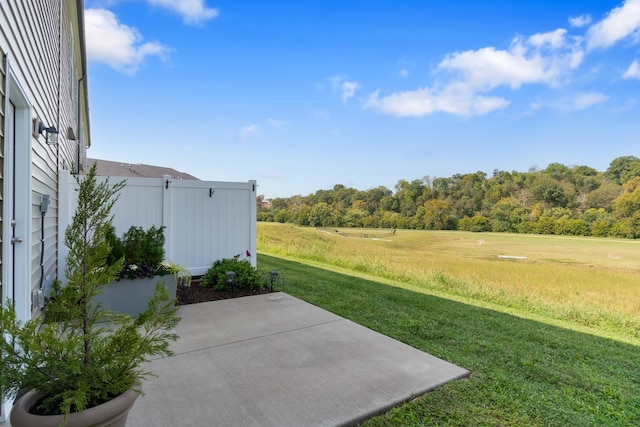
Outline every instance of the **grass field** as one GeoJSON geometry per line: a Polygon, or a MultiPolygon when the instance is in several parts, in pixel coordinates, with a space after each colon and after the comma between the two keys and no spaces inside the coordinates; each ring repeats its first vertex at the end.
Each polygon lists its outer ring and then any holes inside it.
{"type": "Polygon", "coordinates": [[[384,283],[309,265],[259,253],[258,267],[267,271],[274,269],[284,273],[284,281],[277,283],[281,290],[367,327],[470,370],[472,375],[467,379],[455,381],[367,421],[364,427],[419,426],[505,426],[516,427],[539,426],[569,426],[626,427],[637,426],[640,419],[640,368],[638,362],[639,346],[580,332],[449,299],[388,285],[384,283]]]}
{"type": "MultiPolygon", "coordinates": [[[[288,258],[340,268],[347,272],[377,278],[412,291],[460,299],[477,305],[486,304],[494,308],[530,318],[561,322],[578,327],[588,327],[599,333],[632,343],[640,341],[640,245],[639,241],[576,237],[436,231],[398,231],[395,236],[382,239],[365,239],[340,236],[336,233],[284,224],[258,223],[258,251],[288,258]],[[500,256],[527,258],[523,259],[504,258],[500,256]]],[[[381,230],[367,230],[374,234],[381,230]]]]}

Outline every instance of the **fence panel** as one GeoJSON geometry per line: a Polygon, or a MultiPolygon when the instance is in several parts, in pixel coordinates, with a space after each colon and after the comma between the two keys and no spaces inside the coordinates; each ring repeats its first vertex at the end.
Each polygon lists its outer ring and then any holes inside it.
{"type": "MultiPolygon", "coordinates": [[[[165,226],[165,251],[167,259],[185,266],[195,275],[203,275],[215,260],[236,256],[250,261],[256,267],[256,181],[249,181],[245,183],[206,181],[172,180],[170,176],[159,178],[129,178],[109,177],[109,182],[113,184],[125,179],[126,184],[113,208],[114,224],[117,235],[122,235],[132,224],[147,229],[152,226],[165,226]]],[[[67,170],[60,173],[60,196],[58,277],[63,280],[67,249],[64,244],[64,231],[70,222],[77,203],[77,183],[67,170]]],[[[98,181],[104,181],[107,177],[97,177],[98,181]]]]}

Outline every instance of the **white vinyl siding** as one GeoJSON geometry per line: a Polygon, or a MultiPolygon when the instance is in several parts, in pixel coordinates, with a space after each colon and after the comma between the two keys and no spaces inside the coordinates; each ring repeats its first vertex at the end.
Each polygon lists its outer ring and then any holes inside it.
{"type": "MultiPolygon", "coordinates": [[[[0,308],[4,303],[5,297],[4,282],[4,232],[4,197],[5,154],[6,132],[5,126],[11,125],[7,121],[7,109],[9,108],[7,94],[8,96],[7,58],[6,54],[0,50],[0,308]]],[[[0,406],[0,417],[2,410],[0,406]]]]}
{"type": "MultiPolygon", "coordinates": [[[[78,27],[78,2],[74,0],[10,0],[0,2],[0,49],[8,54],[11,75],[24,93],[30,108],[31,118],[39,118],[46,126],[55,126],[59,131],[59,145],[47,145],[43,136],[37,135],[31,136],[30,165],[18,165],[15,171],[19,174],[28,173],[30,177],[23,191],[30,195],[30,216],[15,220],[26,222],[29,246],[28,267],[30,279],[29,291],[38,287],[42,276],[41,257],[43,253],[44,276],[56,277],[57,273],[58,233],[65,230],[58,230],[58,174],[61,169],[77,170],[78,154],[84,155],[84,132],[81,136],[78,120],[79,111],[87,121],[86,105],[78,106],[78,80],[82,77],[83,65],[79,36],[83,32],[78,27]],[[40,211],[41,198],[43,194],[49,195],[51,202],[44,218],[44,252],[42,252],[42,219],[40,211]],[[68,140],[67,135],[69,127],[73,130],[76,140],[68,140]]],[[[82,102],[86,103],[86,94],[82,94],[82,102]]]]}

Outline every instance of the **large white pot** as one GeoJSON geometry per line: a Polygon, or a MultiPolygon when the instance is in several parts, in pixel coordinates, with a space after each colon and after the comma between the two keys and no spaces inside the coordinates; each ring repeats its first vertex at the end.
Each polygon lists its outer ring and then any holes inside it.
{"type": "Polygon", "coordinates": [[[163,281],[169,294],[174,298],[176,297],[177,279],[172,275],[167,275],[163,276],[155,276],[151,278],[124,279],[109,283],[101,294],[94,297],[93,303],[101,303],[103,307],[115,312],[128,314],[133,317],[137,317],[142,312],[146,310],[148,305],[148,301],[153,297],[156,285],[158,281],[163,281]]]}

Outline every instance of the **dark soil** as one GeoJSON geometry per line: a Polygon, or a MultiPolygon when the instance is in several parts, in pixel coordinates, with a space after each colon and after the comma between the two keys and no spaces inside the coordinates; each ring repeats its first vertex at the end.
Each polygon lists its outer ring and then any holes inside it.
{"type": "Polygon", "coordinates": [[[266,287],[255,290],[240,289],[232,292],[224,290],[217,290],[200,286],[200,277],[193,277],[190,288],[178,287],[177,292],[177,299],[176,306],[185,305],[240,297],[255,295],[270,293],[270,289],[266,287]]]}

